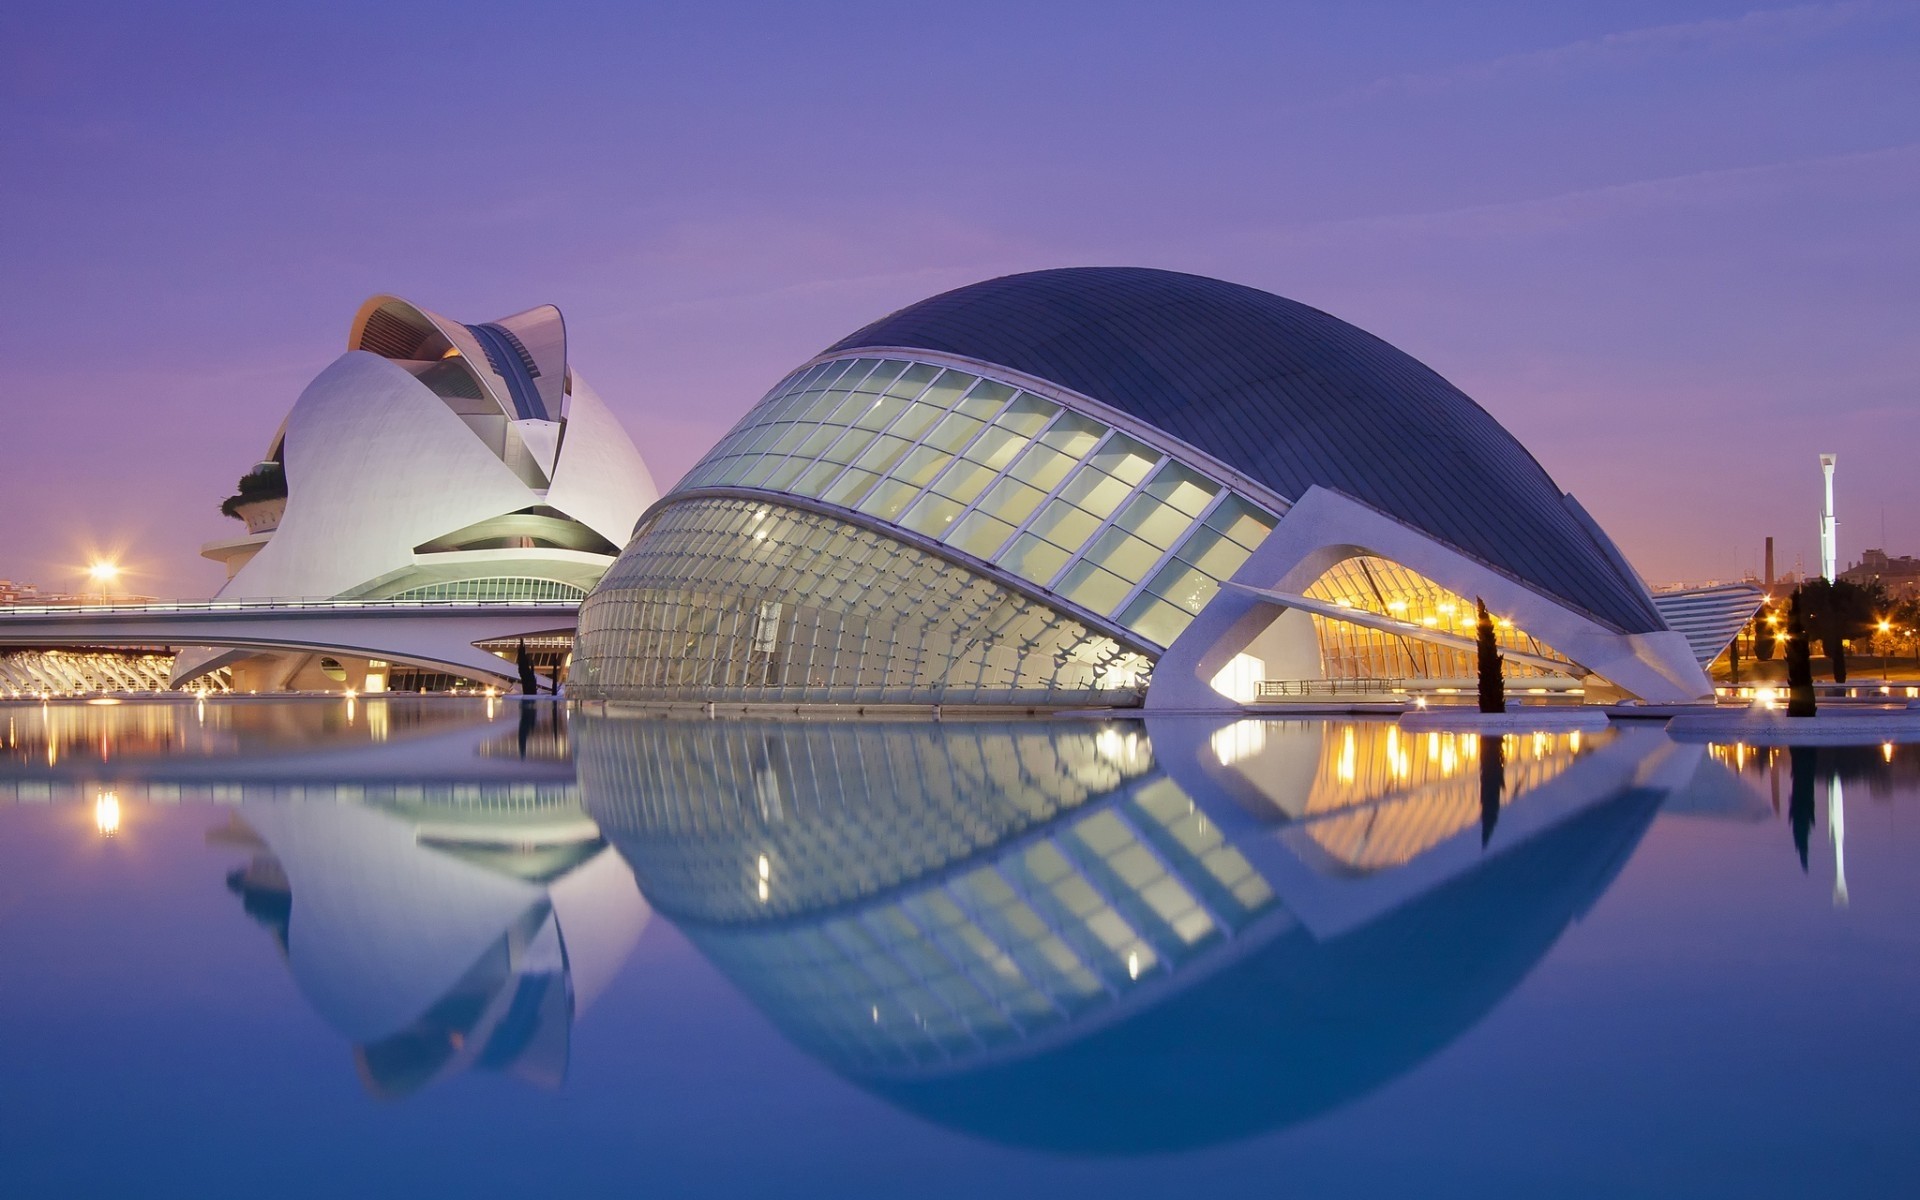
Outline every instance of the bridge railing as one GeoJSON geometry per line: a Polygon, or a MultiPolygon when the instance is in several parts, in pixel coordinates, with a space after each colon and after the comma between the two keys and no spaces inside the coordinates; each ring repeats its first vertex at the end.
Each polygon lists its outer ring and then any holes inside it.
{"type": "Polygon", "coordinates": [[[507,600],[393,599],[345,600],[330,598],[261,598],[242,600],[176,600],[118,604],[111,602],[84,604],[40,605],[0,605],[0,621],[10,617],[104,614],[140,615],[153,613],[263,611],[346,610],[483,609],[491,608],[577,610],[581,602],[573,599],[507,600]]]}

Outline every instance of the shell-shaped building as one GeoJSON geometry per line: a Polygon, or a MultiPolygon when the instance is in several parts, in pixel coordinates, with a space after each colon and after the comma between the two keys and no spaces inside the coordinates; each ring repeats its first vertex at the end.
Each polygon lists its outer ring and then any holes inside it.
{"type": "Polygon", "coordinates": [[[1508,669],[1535,688],[1678,702],[1711,694],[1702,665],[1609,537],[1493,417],[1435,372],[1376,337],[1314,308],[1247,287],[1161,270],[1080,267],[1010,276],[960,288],[900,310],[839,341],[778,383],[645,519],[622,557],[583,607],[574,694],[611,700],[1087,704],[1206,707],[1335,682],[1387,691],[1471,683],[1475,599],[1496,613],[1508,669]]]}
{"type": "MultiPolygon", "coordinates": [[[[658,492],[630,436],[569,361],[566,327],[559,309],[548,304],[490,322],[466,325],[390,295],[367,300],[352,322],[347,350],[304,389],[263,457],[222,510],[247,524],[246,536],[209,543],[202,553],[228,567],[221,599],[561,600],[582,598],[607,569],[658,492]]],[[[235,651],[184,653],[174,672],[176,683],[237,656],[235,651]]]]}

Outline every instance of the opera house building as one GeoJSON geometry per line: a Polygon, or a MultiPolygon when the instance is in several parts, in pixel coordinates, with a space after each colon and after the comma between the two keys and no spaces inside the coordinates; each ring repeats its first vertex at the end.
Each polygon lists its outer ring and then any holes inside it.
{"type": "MultiPolygon", "coordinates": [[[[217,600],[567,601],[583,598],[612,562],[638,519],[658,493],[630,436],[569,361],[565,322],[550,304],[490,322],[466,325],[392,296],[367,300],[352,322],[346,350],[303,391],[257,464],[221,510],[246,525],[246,534],[208,544],[202,553],[225,564],[229,576],[217,600]]],[[[447,680],[394,661],[306,652],[206,648],[181,652],[172,671],[175,686],[230,665],[236,690],[336,689],[343,683],[365,690],[447,680]]]]}
{"type": "MultiPolygon", "coordinates": [[[[1087,268],[1042,271],[979,282],[914,304],[848,335],[779,381],[646,517],[582,608],[570,686],[576,698],[639,703],[838,703],[1207,708],[1332,686],[1355,695],[1471,687],[1475,599],[1495,614],[1510,687],[1526,691],[1681,703],[1712,694],[1704,667],[1725,643],[1678,629],[1606,533],[1495,418],[1432,370],[1377,337],[1308,306],[1244,286],[1152,269],[1087,268]]],[[[376,370],[423,395],[431,356],[411,347],[376,370]]]]}

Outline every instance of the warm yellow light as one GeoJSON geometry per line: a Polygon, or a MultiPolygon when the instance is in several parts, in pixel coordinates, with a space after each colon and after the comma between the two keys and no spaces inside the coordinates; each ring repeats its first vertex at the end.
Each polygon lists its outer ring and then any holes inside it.
{"type": "Polygon", "coordinates": [[[1429,616],[1422,619],[1422,624],[1429,627],[1437,626],[1439,620],[1435,617],[1429,616]]]}
{"type": "Polygon", "coordinates": [[[117,578],[121,570],[119,566],[113,562],[102,560],[96,560],[87,568],[87,573],[90,578],[99,583],[106,584],[117,578]]]}
{"type": "Polygon", "coordinates": [[[759,855],[757,863],[757,872],[760,879],[765,880],[770,879],[770,861],[767,855],[759,855]]]}
{"type": "Polygon", "coordinates": [[[1883,620],[1878,623],[1879,632],[1883,633],[1887,633],[1891,630],[1890,622],[1883,620]]]}
{"type": "Polygon", "coordinates": [[[121,823],[121,807],[116,795],[110,792],[102,792],[97,799],[94,811],[94,818],[97,830],[103,835],[111,838],[118,830],[121,823]]]}
{"type": "Polygon", "coordinates": [[[1388,609],[1393,612],[1397,613],[1406,612],[1408,605],[1404,600],[1395,600],[1388,603],[1388,609]]]}
{"type": "Polygon", "coordinates": [[[1894,749],[1893,743],[1889,742],[1884,742],[1881,747],[1884,761],[1890,763],[1892,761],[1894,749]]]}
{"type": "Polygon", "coordinates": [[[1437,611],[1443,615],[1452,615],[1456,610],[1456,606],[1451,603],[1444,603],[1437,606],[1437,611]]]}

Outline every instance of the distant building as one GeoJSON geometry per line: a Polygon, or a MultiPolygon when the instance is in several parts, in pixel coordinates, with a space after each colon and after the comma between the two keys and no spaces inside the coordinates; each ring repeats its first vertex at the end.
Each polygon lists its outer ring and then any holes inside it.
{"type": "Polygon", "coordinates": [[[1862,586],[1877,584],[1884,588],[1889,596],[1903,597],[1920,593],[1920,560],[1909,556],[1891,557],[1882,549],[1865,549],[1861,561],[1840,574],[1840,580],[1862,586]]]}

